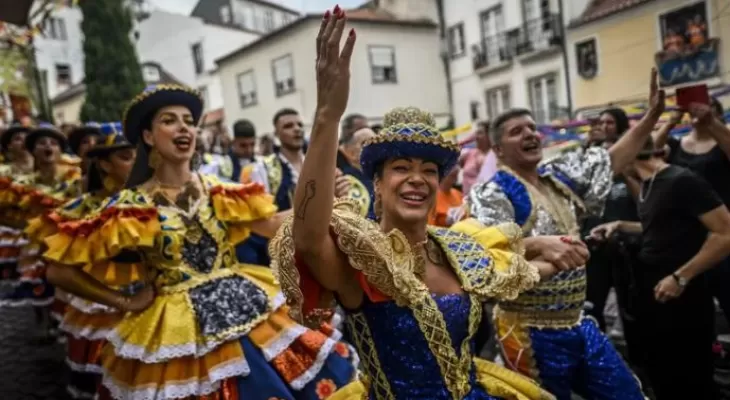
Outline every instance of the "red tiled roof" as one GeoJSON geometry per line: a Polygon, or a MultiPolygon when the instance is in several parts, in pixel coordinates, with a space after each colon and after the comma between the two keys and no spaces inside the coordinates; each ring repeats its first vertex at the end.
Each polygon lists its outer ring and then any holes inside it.
{"type": "Polygon", "coordinates": [[[570,25],[573,27],[597,20],[615,14],[642,4],[647,3],[654,0],[592,0],[578,19],[574,20],[570,25]]]}

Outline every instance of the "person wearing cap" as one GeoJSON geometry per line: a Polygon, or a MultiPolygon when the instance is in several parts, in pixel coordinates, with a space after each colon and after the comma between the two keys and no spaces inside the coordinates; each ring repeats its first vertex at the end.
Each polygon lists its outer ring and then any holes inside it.
{"type": "Polygon", "coordinates": [[[99,398],[211,398],[267,400],[271,398],[292,399],[316,399],[332,386],[340,387],[351,381],[356,371],[356,356],[346,344],[337,342],[340,333],[332,329],[310,330],[290,319],[279,289],[268,267],[237,263],[234,254],[234,245],[244,240],[253,232],[270,238],[288,213],[280,214],[261,185],[224,182],[217,177],[198,174],[192,168],[198,122],[204,106],[198,91],[180,85],[155,85],[149,87],[131,101],[123,116],[124,135],[137,148],[137,155],[125,187],[84,218],[58,224],[56,233],[47,238],[48,249],[43,256],[61,267],[78,273],[55,275],[59,286],[77,296],[124,312],[123,318],[110,329],[101,360],[103,375],[99,398]],[[100,282],[82,268],[70,267],[112,262],[118,257],[130,254],[143,258],[149,272],[144,275],[144,286],[133,294],[115,290],[100,282]]]}
{"type": "Polygon", "coordinates": [[[281,283],[293,317],[314,322],[338,303],[344,308],[346,333],[357,349],[363,364],[363,379],[336,392],[330,399],[481,399],[485,400],[512,399],[540,400],[553,398],[532,380],[477,358],[473,351],[472,340],[481,319],[481,303],[490,298],[513,298],[536,283],[542,274],[549,277],[555,268],[546,263],[528,264],[521,255],[510,250],[511,245],[520,246],[519,229],[513,224],[479,229],[478,239],[444,228],[428,228],[427,223],[439,182],[457,164],[459,146],[442,137],[431,114],[411,107],[395,109],[386,114],[381,132],[364,142],[360,162],[363,173],[374,182],[377,222],[363,216],[359,204],[350,200],[333,200],[338,126],[347,105],[349,90],[349,64],[355,40],[352,29],[340,53],[339,46],[345,23],[344,13],[336,7],[334,19],[325,15],[317,41],[317,105],[311,141],[294,198],[294,215],[286,220],[271,243],[273,270],[281,283]]]}
{"type": "Polygon", "coordinates": [[[69,151],[81,160],[77,163],[81,168],[83,174],[86,174],[90,162],[87,154],[90,149],[93,148],[100,135],[100,124],[95,122],[90,122],[83,125],[72,128],[68,134],[69,151]]]}
{"type": "MultiPolygon", "coordinates": [[[[68,202],[40,221],[50,228],[38,230],[52,232],[60,225],[81,220],[97,209],[106,198],[115,194],[123,188],[136,156],[134,146],[125,139],[119,122],[98,124],[98,140],[85,154],[89,161],[86,192],[81,196],[68,202]]],[[[66,333],[68,340],[66,362],[71,371],[67,385],[67,391],[72,398],[77,399],[93,398],[101,381],[100,353],[105,341],[105,334],[123,317],[120,310],[96,303],[71,295],[60,329],[66,333]]],[[[88,264],[79,266],[98,282],[121,292],[132,293],[138,286],[144,274],[142,259],[120,255],[105,263],[88,264]]],[[[65,279],[83,279],[83,275],[78,271],[51,263],[47,272],[48,280],[54,284],[58,282],[63,283],[65,279]]]]}
{"type": "Polygon", "coordinates": [[[54,329],[49,318],[51,314],[62,314],[65,308],[64,299],[59,296],[54,296],[54,287],[46,281],[46,264],[42,257],[43,239],[47,233],[37,229],[40,217],[62,204],[69,199],[79,195],[81,188],[81,178],[78,170],[68,170],[60,167],[58,161],[61,154],[67,143],[65,136],[51,124],[40,124],[25,137],[25,148],[33,155],[35,170],[28,174],[19,176],[7,187],[2,197],[6,199],[12,199],[11,203],[18,204],[18,226],[25,229],[25,235],[19,257],[18,266],[20,277],[13,291],[5,293],[0,297],[0,307],[34,306],[37,319],[42,328],[42,338],[52,338],[54,329]]]}

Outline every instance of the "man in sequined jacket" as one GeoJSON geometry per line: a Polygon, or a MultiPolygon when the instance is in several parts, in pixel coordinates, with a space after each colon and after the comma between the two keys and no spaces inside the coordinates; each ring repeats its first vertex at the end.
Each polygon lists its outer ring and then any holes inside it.
{"type": "Polygon", "coordinates": [[[531,112],[525,109],[510,110],[495,119],[490,133],[495,152],[500,160],[501,168],[490,181],[474,186],[467,199],[471,216],[487,226],[512,221],[522,227],[527,259],[550,261],[562,271],[511,301],[501,302],[495,311],[495,328],[502,345],[504,360],[508,366],[537,380],[560,400],[570,400],[572,391],[589,400],[644,400],[638,382],[612,345],[592,320],[583,316],[586,286],[585,263],[590,253],[579,237],[579,219],[588,214],[600,214],[610,189],[613,175],[622,172],[639,152],[664,109],[664,93],[658,89],[656,73],[653,69],[651,82],[650,109],[641,121],[608,150],[601,147],[582,148],[543,162],[540,136],[531,112]]]}

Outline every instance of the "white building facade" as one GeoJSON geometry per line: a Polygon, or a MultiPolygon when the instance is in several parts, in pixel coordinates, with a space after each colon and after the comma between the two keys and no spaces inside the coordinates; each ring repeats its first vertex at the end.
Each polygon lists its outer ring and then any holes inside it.
{"type": "Polygon", "coordinates": [[[564,29],[570,17],[561,9],[560,0],[466,0],[462,1],[443,1],[446,32],[446,50],[450,59],[450,78],[455,126],[459,126],[477,120],[493,119],[500,113],[510,108],[521,107],[532,109],[538,123],[547,123],[555,119],[568,117],[570,101],[563,49],[564,29]]]}
{"type": "MultiPolygon", "coordinates": [[[[403,20],[381,10],[361,9],[348,12],[349,26],[356,30],[358,38],[351,62],[351,82],[350,97],[346,113],[360,113],[372,123],[379,123],[387,111],[396,106],[415,106],[433,113],[441,125],[449,120],[449,105],[446,93],[447,83],[440,57],[440,46],[438,26],[430,20],[403,20]]],[[[272,119],[275,113],[282,108],[292,108],[299,111],[306,125],[311,126],[316,106],[315,53],[315,40],[321,21],[321,15],[312,15],[300,19],[286,27],[230,54],[217,61],[223,89],[224,109],[228,126],[239,119],[244,118],[253,121],[259,135],[273,131],[272,119]]]]}
{"type": "Polygon", "coordinates": [[[84,77],[84,57],[81,27],[82,13],[78,7],[61,7],[46,19],[42,35],[37,35],[34,40],[36,63],[45,84],[49,99],[68,89],[73,85],[82,81],[84,77]]]}
{"type": "Polygon", "coordinates": [[[136,45],[140,62],[155,62],[160,64],[173,76],[181,82],[202,92],[206,102],[206,111],[221,108],[223,103],[220,81],[216,72],[215,59],[258,38],[258,34],[233,28],[219,26],[207,23],[200,18],[160,11],[153,11],[136,25],[136,45]]]}

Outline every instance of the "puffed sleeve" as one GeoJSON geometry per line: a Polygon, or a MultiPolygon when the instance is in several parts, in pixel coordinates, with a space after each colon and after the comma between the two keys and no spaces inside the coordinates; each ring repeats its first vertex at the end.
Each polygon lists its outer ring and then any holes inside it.
{"type": "Polygon", "coordinates": [[[474,286],[473,290],[485,300],[489,298],[495,298],[499,300],[513,300],[521,293],[532,288],[541,280],[537,267],[527,262],[524,256],[525,251],[522,242],[522,232],[519,226],[513,223],[504,223],[492,226],[485,226],[474,218],[469,218],[453,224],[450,230],[461,233],[473,239],[482,247],[486,257],[491,261],[486,273],[489,279],[472,279],[474,286]]]}
{"type": "Polygon", "coordinates": [[[467,197],[466,202],[469,207],[469,213],[470,217],[474,218],[486,226],[496,225],[504,223],[514,223],[516,220],[515,210],[510,200],[499,185],[494,181],[489,181],[474,186],[467,197]]]}
{"type": "Polygon", "coordinates": [[[156,207],[148,202],[142,194],[133,190],[124,190],[104,201],[97,209],[89,211],[81,219],[72,218],[60,211],[51,212],[47,217],[55,226],[56,233],[46,237],[44,241],[47,247],[44,257],[56,263],[68,265],[85,265],[109,260],[118,255],[124,250],[135,251],[153,247],[155,239],[160,231],[160,222],[156,207]]]}
{"type": "Polygon", "coordinates": [[[597,215],[601,214],[612,185],[613,173],[610,156],[607,150],[602,147],[595,146],[585,149],[580,147],[573,151],[558,156],[544,162],[541,168],[552,173],[558,179],[562,181],[583,201],[583,205],[588,214],[597,215]]]}
{"type": "Polygon", "coordinates": [[[270,218],[277,212],[277,207],[273,202],[273,198],[266,191],[263,185],[255,183],[240,184],[220,181],[213,177],[206,177],[207,180],[213,179],[209,190],[214,211],[219,220],[227,224],[228,238],[231,243],[237,244],[247,239],[251,233],[249,223],[258,220],[270,218]]]}

